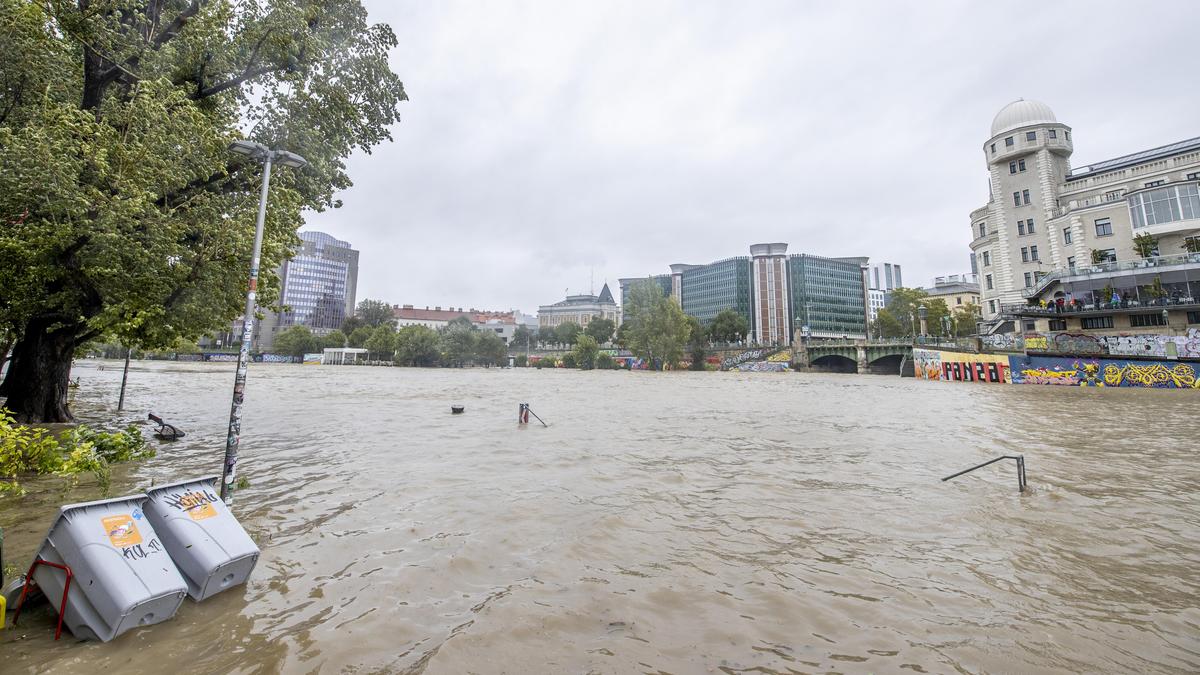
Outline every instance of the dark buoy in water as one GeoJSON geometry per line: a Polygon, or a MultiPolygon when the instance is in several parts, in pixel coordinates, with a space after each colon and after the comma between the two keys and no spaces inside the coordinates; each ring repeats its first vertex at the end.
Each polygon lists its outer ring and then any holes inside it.
{"type": "Polygon", "coordinates": [[[452,414],[461,414],[464,412],[465,408],[463,405],[452,405],[451,410],[452,414]]]}

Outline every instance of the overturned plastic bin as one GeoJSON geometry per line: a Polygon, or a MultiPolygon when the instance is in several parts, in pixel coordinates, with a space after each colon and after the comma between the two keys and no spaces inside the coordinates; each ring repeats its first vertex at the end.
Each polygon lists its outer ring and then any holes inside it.
{"type": "Polygon", "coordinates": [[[210,476],[149,489],[145,511],[157,530],[166,549],[185,578],[188,594],[197,602],[222,591],[245,582],[253,571],[259,556],[259,549],[216,493],[217,476],[210,476]]]}
{"type": "Polygon", "coordinates": [[[63,506],[37,555],[32,571],[32,579],[55,604],[63,596],[69,573],[60,567],[38,564],[38,560],[69,567],[72,576],[60,618],[77,638],[108,641],[133,628],[158,623],[172,618],[183,601],[188,587],[142,509],[146,494],[132,496],[63,506]]]}

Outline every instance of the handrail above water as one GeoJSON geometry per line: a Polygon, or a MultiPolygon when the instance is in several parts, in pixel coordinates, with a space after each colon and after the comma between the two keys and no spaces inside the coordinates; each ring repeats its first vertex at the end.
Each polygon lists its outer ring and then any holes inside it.
{"type": "Polygon", "coordinates": [[[957,477],[989,465],[1003,460],[1010,459],[1015,460],[1017,465],[1019,491],[1025,492],[1027,485],[1024,459],[1023,455],[1012,456],[1006,455],[1001,456],[951,475],[941,479],[944,482],[957,477]]]}

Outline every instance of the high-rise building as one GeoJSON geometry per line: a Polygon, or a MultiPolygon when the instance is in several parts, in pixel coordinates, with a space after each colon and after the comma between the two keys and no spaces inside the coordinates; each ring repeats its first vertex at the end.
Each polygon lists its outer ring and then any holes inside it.
{"type": "Polygon", "coordinates": [[[299,232],[301,244],[291,258],[283,263],[278,272],[281,285],[279,305],[286,310],[279,313],[267,312],[255,341],[258,350],[269,351],[276,335],[291,326],[305,326],[317,334],[326,334],[340,327],[347,317],[354,314],[359,253],[349,243],[317,231],[299,232]]]}
{"type": "Polygon", "coordinates": [[[869,288],[889,293],[894,290],[903,286],[901,266],[897,264],[880,262],[869,265],[869,288]]]}
{"type": "MultiPolygon", "coordinates": [[[[790,344],[796,329],[805,328],[812,337],[865,337],[867,325],[867,258],[827,258],[809,255],[788,255],[785,242],[751,245],[751,256],[733,257],[705,265],[672,265],[672,274],[649,277],[666,296],[673,296],[678,288],[678,299],[684,312],[708,325],[722,310],[731,310],[746,318],[750,333],[747,339],[758,344],[790,344]]],[[[647,278],[621,279],[623,301],[627,302],[630,286],[647,278]]]]}
{"type": "Polygon", "coordinates": [[[1133,261],[1143,257],[1134,245],[1134,236],[1146,234],[1155,245],[1151,253],[1167,255],[1183,252],[1185,240],[1200,234],[1200,137],[1072,169],[1069,161],[1073,152],[1072,129],[1058,120],[1047,104],[1019,99],[1001,109],[992,122],[990,136],[982,147],[989,173],[989,203],[971,213],[972,251],[977,255],[985,330],[1001,328],[1006,316],[1005,306],[1021,305],[1062,272],[1103,262],[1133,261]]]}

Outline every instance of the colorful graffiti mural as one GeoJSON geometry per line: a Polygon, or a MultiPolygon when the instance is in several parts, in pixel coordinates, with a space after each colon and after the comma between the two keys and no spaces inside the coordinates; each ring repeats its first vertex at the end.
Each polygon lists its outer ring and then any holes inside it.
{"type": "Polygon", "coordinates": [[[1176,357],[1189,358],[1200,358],[1200,329],[1192,328],[1182,335],[1143,334],[1094,335],[1078,333],[1028,333],[1022,336],[986,336],[983,343],[991,348],[1084,355],[1138,356],[1160,358],[1176,357]],[[1169,350],[1173,343],[1174,353],[1169,350]]]}
{"type": "Polygon", "coordinates": [[[1025,357],[1010,356],[1013,383],[1076,386],[1200,389],[1200,379],[1197,375],[1198,364],[1171,362],[1098,359],[1072,359],[1068,357],[1036,356],[1025,357]]]}
{"type": "Polygon", "coordinates": [[[1009,356],[938,350],[914,349],[914,375],[919,379],[990,383],[1011,383],[1009,356]]]}
{"type": "Polygon", "coordinates": [[[788,368],[788,363],[768,360],[766,361],[754,361],[740,364],[730,369],[736,372],[787,372],[788,368]]]}

